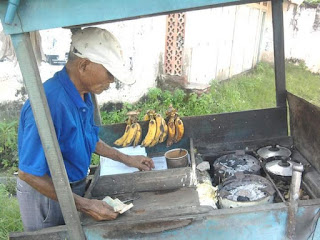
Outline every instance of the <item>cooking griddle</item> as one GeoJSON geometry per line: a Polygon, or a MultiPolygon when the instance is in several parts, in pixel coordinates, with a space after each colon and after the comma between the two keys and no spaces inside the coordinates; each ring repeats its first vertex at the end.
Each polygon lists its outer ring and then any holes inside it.
{"type": "Polygon", "coordinates": [[[236,173],[241,172],[247,174],[255,174],[259,175],[261,167],[259,161],[254,157],[250,155],[243,152],[237,152],[235,153],[227,154],[220,157],[215,160],[213,164],[213,168],[214,174],[213,173],[214,182],[215,184],[219,184],[225,180],[226,179],[235,175],[236,173]]]}

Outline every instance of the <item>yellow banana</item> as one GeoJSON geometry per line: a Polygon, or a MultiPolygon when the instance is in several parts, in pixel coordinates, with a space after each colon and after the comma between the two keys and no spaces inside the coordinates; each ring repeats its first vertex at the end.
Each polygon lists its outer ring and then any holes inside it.
{"type": "Polygon", "coordinates": [[[150,144],[149,147],[152,147],[156,145],[159,141],[160,137],[162,134],[164,130],[162,124],[162,119],[163,119],[161,115],[160,114],[156,114],[156,132],[155,136],[153,140],[150,144]]]}
{"type": "Polygon", "coordinates": [[[128,132],[127,138],[125,140],[122,146],[125,147],[129,146],[134,141],[137,130],[137,124],[135,123],[133,123],[130,128],[128,132]]]}
{"type": "Polygon", "coordinates": [[[166,116],[169,117],[174,116],[176,113],[178,111],[174,108],[173,108],[172,104],[170,104],[166,112],[166,116]]]}
{"type": "Polygon", "coordinates": [[[118,146],[122,146],[128,135],[130,127],[130,124],[127,124],[124,134],[118,139],[113,143],[118,146]]]}
{"type": "Polygon", "coordinates": [[[168,147],[172,145],[174,140],[175,134],[175,127],[174,118],[172,117],[170,117],[168,123],[168,131],[167,146],[168,147]]]}
{"type": "Polygon", "coordinates": [[[156,121],[153,119],[152,118],[149,122],[148,131],[141,145],[142,146],[148,147],[151,143],[154,138],[154,137],[156,133],[157,126],[156,125],[156,121]]]}
{"type": "Polygon", "coordinates": [[[147,114],[145,114],[143,118],[143,121],[147,121],[150,120],[149,115],[147,114]]]}
{"type": "Polygon", "coordinates": [[[156,114],[155,110],[148,110],[144,116],[143,119],[143,121],[149,121],[149,120],[154,118],[156,114]]]}
{"type": "Polygon", "coordinates": [[[184,125],[181,119],[179,118],[181,117],[177,117],[175,120],[175,131],[176,129],[175,134],[174,141],[175,143],[181,140],[184,134],[184,125]]]}
{"type": "Polygon", "coordinates": [[[165,141],[168,133],[168,127],[165,120],[164,119],[163,117],[162,119],[162,125],[163,129],[164,129],[162,134],[159,139],[159,143],[161,143],[165,141]]]}
{"type": "Polygon", "coordinates": [[[138,145],[141,140],[142,135],[142,131],[141,126],[139,123],[135,123],[137,124],[137,130],[134,141],[133,140],[133,145],[134,147],[138,145]]]}

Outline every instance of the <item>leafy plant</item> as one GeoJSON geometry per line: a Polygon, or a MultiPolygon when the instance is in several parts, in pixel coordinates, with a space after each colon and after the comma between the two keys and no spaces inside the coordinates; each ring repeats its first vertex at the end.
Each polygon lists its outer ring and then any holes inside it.
{"type": "Polygon", "coordinates": [[[17,199],[10,194],[6,189],[6,187],[2,184],[0,184],[0,235],[0,239],[8,239],[9,234],[10,232],[23,231],[23,227],[20,214],[18,203],[17,199]]]}
{"type": "Polygon", "coordinates": [[[7,178],[5,185],[4,185],[6,190],[10,196],[16,196],[16,178],[7,178]]]}
{"type": "Polygon", "coordinates": [[[94,153],[95,154],[92,154],[91,160],[91,164],[94,165],[99,165],[100,161],[100,156],[94,153]]]}
{"type": "Polygon", "coordinates": [[[0,165],[4,168],[12,168],[12,167],[16,168],[18,165],[17,143],[17,133],[18,121],[13,121],[11,122],[0,122],[0,165]]]}

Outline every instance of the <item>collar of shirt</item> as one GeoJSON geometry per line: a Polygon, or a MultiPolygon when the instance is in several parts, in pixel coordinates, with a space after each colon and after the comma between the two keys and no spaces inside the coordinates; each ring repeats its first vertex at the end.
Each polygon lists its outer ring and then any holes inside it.
{"type": "Polygon", "coordinates": [[[70,97],[71,99],[80,111],[85,112],[89,111],[88,110],[88,107],[91,107],[92,103],[90,94],[86,93],[84,95],[84,102],[83,100],[80,95],[80,94],[71,80],[67,72],[66,67],[65,67],[57,74],[59,74],[59,78],[58,78],[66,92],[70,97]]]}

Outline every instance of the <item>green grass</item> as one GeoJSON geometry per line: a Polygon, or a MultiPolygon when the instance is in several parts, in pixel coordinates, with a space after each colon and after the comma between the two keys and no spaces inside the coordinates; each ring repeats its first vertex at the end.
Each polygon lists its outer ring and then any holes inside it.
{"type": "Polygon", "coordinates": [[[219,107],[212,112],[213,113],[231,112],[274,107],[276,104],[275,99],[275,95],[274,72],[272,66],[267,63],[259,63],[255,69],[246,73],[236,76],[229,80],[218,83],[217,82],[213,82],[210,92],[211,96],[215,99],[219,107]]]}
{"type": "Polygon", "coordinates": [[[291,64],[287,64],[286,67],[287,90],[298,96],[305,99],[315,105],[320,106],[320,75],[318,74],[313,74],[309,71],[307,71],[305,66],[303,64],[297,65],[291,64]]]}
{"type": "Polygon", "coordinates": [[[11,195],[3,184],[0,184],[0,240],[4,240],[8,239],[9,233],[12,232],[19,231],[23,231],[22,221],[21,220],[19,208],[17,199],[11,195]]]}
{"type": "Polygon", "coordinates": [[[305,2],[313,4],[320,4],[320,0],[306,0],[303,2],[305,2]]]}
{"type": "MultiPolygon", "coordinates": [[[[267,63],[261,62],[252,70],[222,82],[212,81],[210,89],[207,93],[200,95],[194,93],[188,94],[180,89],[173,91],[175,92],[163,91],[158,88],[151,89],[144,99],[135,104],[131,104],[125,103],[121,109],[110,111],[108,113],[104,111],[101,112],[103,124],[108,124],[124,122],[128,111],[140,109],[141,111],[139,118],[141,120],[148,109],[153,109],[164,115],[164,114],[170,103],[179,111],[180,116],[188,116],[212,114],[217,113],[241,111],[266,108],[276,107],[275,85],[273,65],[267,63]]],[[[296,65],[292,63],[286,62],[286,68],[287,90],[307,100],[316,105],[320,106],[320,75],[310,73],[303,64],[296,65]]]]}

